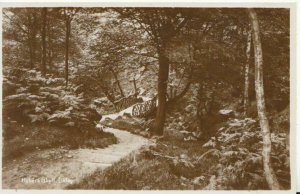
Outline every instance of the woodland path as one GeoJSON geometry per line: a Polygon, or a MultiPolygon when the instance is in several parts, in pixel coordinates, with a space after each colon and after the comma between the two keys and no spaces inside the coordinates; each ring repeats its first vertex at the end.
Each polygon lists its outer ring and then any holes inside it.
{"type": "Polygon", "coordinates": [[[109,146],[103,149],[85,149],[67,150],[62,148],[58,148],[38,151],[28,154],[23,157],[17,159],[3,167],[2,175],[3,177],[3,181],[2,185],[4,189],[62,189],[70,184],[77,182],[96,171],[98,169],[104,169],[110,166],[114,163],[117,162],[131,153],[140,149],[140,148],[151,144],[150,140],[137,135],[132,134],[126,131],[112,128],[107,128],[103,131],[109,132],[114,134],[118,140],[118,143],[109,146]]]}

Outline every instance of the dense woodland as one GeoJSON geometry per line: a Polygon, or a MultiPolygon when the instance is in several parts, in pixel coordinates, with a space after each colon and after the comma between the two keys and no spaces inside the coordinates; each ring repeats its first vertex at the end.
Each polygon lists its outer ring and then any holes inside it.
{"type": "Polygon", "coordinates": [[[118,142],[114,135],[101,129],[109,126],[134,133],[156,141],[157,146],[153,146],[141,152],[135,159],[139,165],[134,165],[130,159],[121,161],[105,172],[97,173],[70,188],[111,189],[290,189],[289,130],[290,81],[289,76],[289,49],[290,38],[288,9],[179,8],[69,8],[3,8],[3,107],[4,145],[3,158],[4,164],[16,158],[39,149],[66,146],[70,149],[104,147],[118,142]],[[107,119],[103,122],[98,123],[104,115],[117,113],[133,105],[132,114],[121,115],[115,119],[107,119]]]}

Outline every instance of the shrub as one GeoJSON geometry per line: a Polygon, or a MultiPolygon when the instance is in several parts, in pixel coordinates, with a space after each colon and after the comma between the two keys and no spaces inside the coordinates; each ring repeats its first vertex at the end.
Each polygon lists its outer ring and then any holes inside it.
{"type": "MultiPolygon", "coordinates": [[[[219,129],[217,136],[212,138],[202,146],[208,148],[212,148],[205,157],[209,156],[218,159],[219,163],[214,169],[215,173],[211,179],[210,183],[207,187],[207,189],[211,188],[214,183],[218,189],[268,189],[265,181],[262,160],[262,137],[259,125],[255,120],[248,118],[244,119],[233,119],[228,122],[226,126],[219,129]]],[[[286,133],[271,133],[272,143],[272,148],[273,148],[271,157],[272,163],[279,180],[290,180],[289,168],[289,153],[287,148],[286,150],[286,133]]],[[[286,182],[281,184],[289,188],[289,183],[286,182]]]]}
{"type": "Polygon", "coordinates": [[[93,126],[93,122],[89,120],[90,113],[91,109],[89,108],[88,104],[84,102],[83,93],[78,94],[77,90],[77,86],[71,84],[68,88],[63,87],[64,78],[58,78],[51,75],[42,76],[41,72],[34,70],[29,70],[25,69],[11,69],[4,78],[4,86],[9,92],[10,88],[14,92],[6,93],[3,102],[3,112],[5,118],[9,117],[14,120],[22,122],[29,122],[33,123],[48,122],[55,125],[62,126],[70,126],[88,129],[93,126]]]}

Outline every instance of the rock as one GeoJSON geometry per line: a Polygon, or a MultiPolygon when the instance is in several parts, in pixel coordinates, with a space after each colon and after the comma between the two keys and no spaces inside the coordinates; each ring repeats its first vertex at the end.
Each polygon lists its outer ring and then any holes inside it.
{"type": "Polygon", "coordinates": [[[69,154],[65,156],[68,158],[73,158],[73,155],[69,154]]]}
{"type": "Polygon", "coordinates": [[[165,129],[164,132],[164,137],[169,139],[178,140],[183,140],[184,138],[184,133],[183,135],[180,131],[172,129],[165,129]]]}

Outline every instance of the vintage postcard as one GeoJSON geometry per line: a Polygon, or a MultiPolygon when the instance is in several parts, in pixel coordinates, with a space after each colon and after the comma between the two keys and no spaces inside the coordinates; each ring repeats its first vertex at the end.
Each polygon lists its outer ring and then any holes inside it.
{"type": "Polygon", "coordinates": [[[296,101],[296,1],[282,3],[273,1],[269,2],[194,2],[133,2],[77,1],[72,3],[67,1],[42,3],[44,2],[1,2],[2,29],[2,189],[6,192],[31,192],[35,190],[60,191],[64,190],[115,191],[141,191],[211,192],[215,191],[234,192],[264,192],[295,193],[296,177],[295,163],[296,101]]]}

